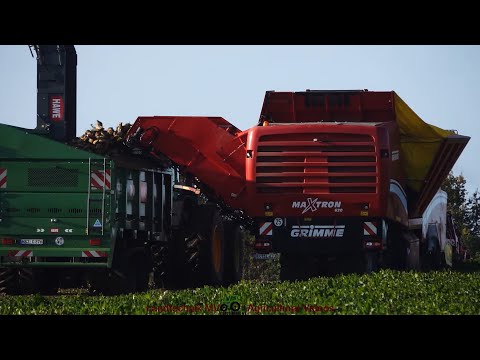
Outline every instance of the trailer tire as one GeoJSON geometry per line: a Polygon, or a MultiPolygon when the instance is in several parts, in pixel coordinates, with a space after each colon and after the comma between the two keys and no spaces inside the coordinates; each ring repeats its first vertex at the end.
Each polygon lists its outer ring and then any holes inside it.
{"type": "Polygon", "coordinates": [[[59,281],[58,272],[54,269],[35,269],[33,273],[33,282],[34,280],[33,289],[34,291],[39,293],[42,295],[53,295],[57,294],[59,287],[59,281]]]}
{"type": "Polygon", "coordinates": [[[127,252],[120,258],[116,258],[114,261],[114,268],[108,271],[92,272],[89,286],[90,294],[95,295],[99,293],[107,296],[133,293],[137,291],[137,282],[138,276],[137,271],[138,263],[135,254],[127,252]]]}
{"type": "Polygon", "coordinates": [[[18,293],[18,283],[17,278],[16,269],[8,268],[0,268],[0,294],[10,295],[14,295],[18,293]]]}
{"type": "Polygon", "coordinates": [[[238,282],[242,279],[243,273],[244,249],[245,245],[243,235],[240,226],[234,222],[230,221],[225,221],[224,224],[225,252],[225,261],[224,284],[227,286],[238,282]]]}

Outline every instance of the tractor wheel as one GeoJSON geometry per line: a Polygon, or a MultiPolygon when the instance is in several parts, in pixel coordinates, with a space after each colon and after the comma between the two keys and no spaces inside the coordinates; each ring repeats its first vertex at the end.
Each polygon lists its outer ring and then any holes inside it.
{"type": "Polygon", "coordinates": [[[224,224],[225,254],[225,261],[224,284],[227,286],[238,282],[242,279],[243,273],[244,247],[244,240],[240,226],[230,221],[225,221],[224,224]]]}
{"type": "Polygon", "coordinates": [[[135,268],[135,275],[136,277],[135,282],[136,288],[136,292],[147,292],[149,285],[149,276],[152,268],[150,259],[145,252],[141,252],[132,255],[132,261],[135,268]]]}
{"type": "Polygon", "coordinates": [[[167,263],[168,257],[168,246],[167,242],[159,242],[158,244],[152,245],[151,250],[152,259],[153,265],[153,279],[155,288],[169,288],[168,283],[166,278],[168,273],[167,263]]]}
{"type": "Polygon", "coordinates": [[[162,253],[160,260],[160,266],[157,267],[156,272],[161,271],[157,276],[156,283],[160,283],[163,287],[171,289],[184,289],[195,285],[195,279],[199,266],[200,236],[195,232],[189,234],[182,229],[173,232],[172,236],[167,245],[161,249],[162,253]]]}
{"type": "Polygon", "coordinates": [[[214,205],[207,204],[199,207],[197,214],[197,226],[200,243],[199,244],[199,279],[200,285],[212,285],[217,286],[222,284],[224,279],[224,269],[225,247],[223,223],[218,210],[214,205]]]}

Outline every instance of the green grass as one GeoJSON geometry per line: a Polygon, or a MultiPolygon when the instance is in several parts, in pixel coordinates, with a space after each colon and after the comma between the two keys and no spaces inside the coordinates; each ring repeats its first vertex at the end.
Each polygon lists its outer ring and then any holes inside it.
{"type": "Polygon", "coordinates": [[[81,293],[48,297],[36,296],[8,296],[0,297],[0,314],[189,314],[221,314],[218,306],[227,300],[239,302],[242,307],[240,311],[249,314],[270,314],[275,313],[290,314],[294,313],[301,314],[480,314],[480,272],[465,273],[446,271],[425,273],[384,271],[368,275],[348,275],[331,278],[317,278],[301,282],[271,282],[245,281],[227,288],[202,287],[198,289],[174,291],[154,290],[145,293],[112,297],[90,296],[81,293]]]}

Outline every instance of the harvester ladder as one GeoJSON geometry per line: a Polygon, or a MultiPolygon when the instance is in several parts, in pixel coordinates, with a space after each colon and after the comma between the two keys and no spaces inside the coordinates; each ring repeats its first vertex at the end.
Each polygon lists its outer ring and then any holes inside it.
{"type": "Polygon", "coordinates": [[[88,188],[87,195],[87,210],[86,208],[87,213],[86,232],[87,235],[89,235],[90,231],[89,225],[90,217],[90,208],[91,188],[91,158],[89,158],[88,169],[87,190],[88,188]]]}
{"type": "Polygon", "coordinates": [[[104,227],[105,215],[104,217],[105,209],[105,195],[107,179],[106,166],[106,158],[103,158],[103,177],[104,177],[102,193],[102,203],[101,220],[102,218],[101,227],[101,234],[104,235],[104,227]]]}
{"type": "Polygon", "coordinates": [[[91,205],[91,201],[99,201],[95,199],[92,200],[92,173],[99,170],[103,170],[103,182],[101,190],[102,190],[101,217],[100,215],[101,223],[101,235],[104,235],[105,208],[106,189],[107,179],[107,174],[106,170],[107,164],[106,158],[103,159],[103,166],[97,162],[92,163],[92,159],[89,158],[88,182],[87,208],[87,229],[86,234],[89,235],[90,233],[90,219],[91,205]]]}

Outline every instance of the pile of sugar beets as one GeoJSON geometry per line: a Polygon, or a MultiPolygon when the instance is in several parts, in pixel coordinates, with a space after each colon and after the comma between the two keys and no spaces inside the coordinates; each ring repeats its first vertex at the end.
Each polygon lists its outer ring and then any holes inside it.
{"type": "Polygon", "coordinates": [[[131,150],[126,147],[124,143],[125,137],[132,124],[124,124],[120,122],[115,129],[109,126],[106,130],[103,126],[102,122],[97,120],[95,125],[91,125],[91,129],[86,130],[84,134],[72,141],[71,145],[77,148],[102,155],[109,154],[116,154],[129,153],[131,150]]]}

